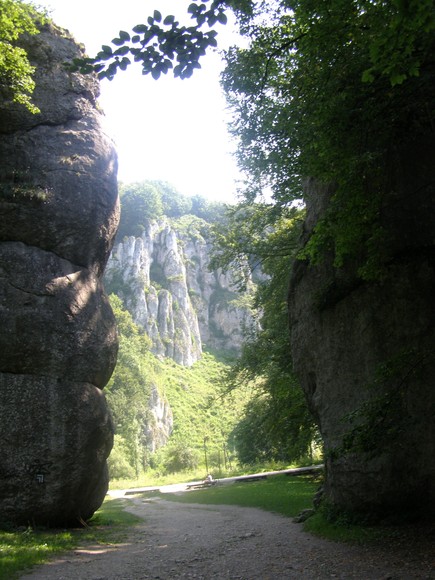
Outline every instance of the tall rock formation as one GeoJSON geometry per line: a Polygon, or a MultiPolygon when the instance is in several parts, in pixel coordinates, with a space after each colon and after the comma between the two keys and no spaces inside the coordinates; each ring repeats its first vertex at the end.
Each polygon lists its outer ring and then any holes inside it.
{"type": "Polygon", "coordinates": [[[42,112],[33,116],[21,107],[0,107],[0,323],[2,330],[0,339],[0,522],[64,525],[87,519],[101,504],[107,489],[106,459],[112,446],[113,432],[111,420],[102,390],[110,377],[116,361],[117,343],[115,321],[100,279],[111,249],[119,218],[116,177],[117,162],[113,144],[102,131],[96,101],[99,89],[96,79],[67,72],[63,63],[84,54],[67,32],[46,24],[38,35],[22,39],[22,43],[36,69],[34,102],[42,112]]]}
{"type": "Polygon", "coordinates": [[[166,356],[185,366],[190,366],[201,357],[203,345],[221,350],[232,350],[240,348],[245,327],[254,323],[249,308],[238,305],[233,272],[209,271],[208,267],[210,259],[211,247],[206,234],[207,224],[195,216],[185,216],[184,227],[171,224],[166,218],[150,222],[141,237],[129,237],[116,244],[108,263],[105,278],[107,288],[121,296],[137,324],[143,327],[153,342],[153,352],[159,356],[166,356]]]}
{"type": "Polygon", "coordinates": [[[167,400],[161,396],[156,386],[152,384],[150,397],[148,402],[149,408],[149,414],[147,422],[144,426],[144,436],[149,452],[154,453],[168,442],[173,429],[173,415],[172,410],[167,400]]]}
{"type": "MultiPolygon", "coordinates": [[[[385,197],[381,212],[381,222],[389,248],[382,248],[390,257],[379,280],[370,282],[361,279],[350,265],[340,269],[333,268],[330,258],[316,267],[298,261],[294,267],[289,299],[293,360],[311,408],[317,419],[325,442],[327,471],[326,499],[339,508],[377,517],[394,514],[435,515],[435,300],[435,223],[434,166],[435,148],[432,135],[408,143],[389,163],[392,175],[390,192],[385,197]]],[[[311,182],[307,192],[306,241],[328,205],[331,191],[311,182]]]]}

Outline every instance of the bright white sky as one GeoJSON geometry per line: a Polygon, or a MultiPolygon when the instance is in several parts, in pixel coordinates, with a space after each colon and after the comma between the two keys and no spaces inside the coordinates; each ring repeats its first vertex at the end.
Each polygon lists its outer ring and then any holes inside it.
{"type": "MultiPolygon", "coordinates": [[[[232,153],[236,147],[227,132],[227,122],[229,115],[219,83],[219,74],[223,67],[219,54],[210,51],[202,62],[202,69],[198,69],[190,79],[180,80],[163,74],[157,82],[150,75],[142,76],[140,66],[132,64],[131,70],[120,72],[113,81],[102,80],[100,103],[106,115],[106,130],[115,141],[119,157],[119,180],[127,182],[155,179],[171,182],[179,192],[188,195],[200,194],[210,199],[228,202],[235,201],[236,182],[240,177],[232,153]]],[[[164,15],[173,14],[182,21],[190,0],[38,0],[38,4],[51,9],[52,18],[58,25],[68,29],[78,41],[84,44],[89,55],[93,56],[104,44],[108,44],[122,30],[130,31],[135,24],[144,23],[156,8],[164,15]]],[[[236,36],[232,24],[217,27],[219,49],[235,43],[236,36]]]]}

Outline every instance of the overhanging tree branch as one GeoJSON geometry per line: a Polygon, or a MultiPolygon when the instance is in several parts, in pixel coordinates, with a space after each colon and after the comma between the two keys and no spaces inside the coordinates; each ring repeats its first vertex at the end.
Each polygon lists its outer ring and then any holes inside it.
{"type": "Polygon", "coordinates": [[[157,10],[147,20],[147,24],[139,24],[134,27],[131,33],[124,31],[120,31],[118,36],[112,40],[112,46],[103,45],[101,50],[94,58],[75,59],[72,65],[68,65],[70,70],[80,72],[84,74],[95,72],[100,79],[106,78],[112,80],[119,70],[125,70],[134,62],[141,63],[143,75],[150,74],[155,80],[172,69],[174,77],[187,78],[191,76],[195,68],[200,68],[200,58],[205,55],[208,48],[217,46],[216,37],[218,33],[213,29],[204,32],[200,29],[205,25],[211,28],[218,24],[226,25],[227,19],[225,12],[227,8],[223,0],[213,0],[208,9],[206,4],[211,0],[204,0],[204,3],[192,2],[188,8],[188,13],[195,24],[188,27],[180,25],[173,15],[164,16],[157,10]]]}

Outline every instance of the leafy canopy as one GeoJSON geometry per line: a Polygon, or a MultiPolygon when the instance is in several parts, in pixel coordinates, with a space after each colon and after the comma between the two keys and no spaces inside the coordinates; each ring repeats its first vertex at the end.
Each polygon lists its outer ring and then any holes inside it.
{"type": "Polygon", "coordinates": [[[225,205],[219,202],[212,202],[201,196],[197,195],[191,197],[182,194],[170,183],[157,180],[148,180],[140,182],[120,184],[119,188],[121,203],[121,218],[117,236],[119,240],[126,236],[141,236],[149,222],[165,216],[173,220],[190,215],[196,216],[208,222],[215,222],[223,218],[225,211],[225,205]]]}
{"type": "Polygon", "coordinates": [[[376,275],[377,264],[374,255],[385,241],[380,223],[380,210],[383,198],[390,188],[388,161],[412,133],[430,131],[434,118],[433,58],[435,51],[434,33],[435,19],[432,1],[365,0],[282,0],[258,4],[258,14],[242,28],[250,41],[249,48],[231,48],[226,57],[227,64],[222,81],[233,115],[232,130],[238,141],[238,163],[248,176],[244,196],[251,202],[262,195],[267,187],[275,204],[284,206],[304,197],[304,181],[308,176],[332,186],[332,199],[326,216],[319,224],[303,255],[315,262],[327,251],[335,254],[335,265],[340,268],[348,258],[359,260],[361,276],[376,275]]]}
{"type": "Polygon", "coordinates": [[[172,69],[174,76],[183,79],[191,76],[195,68],[200,68],[199,60],[206,52],[208,48],[217,46],[217,31],[211,28],[218,24],[226,24],[225,3],[221,0],[205,0],[205,2],[192,2],[188,7],[187,12],[193,22],[191,26],[181,25],[174,15],[168,15],[164,17],[160,11],[154,10],[153,15],[147,18],[147,23],[137,24],[133,29],[131,33],[123,30],[111,41],[111,45],[103,45],[100,52],[93,58],[75,60],[76,69],[82,72],[95,71],[100,78],[107,78],[111,81],[119,70],[125,70],[133,61],[141,64],[143,74],[150,74],[155,80],[172,69]],[[207,31],[201,30],[205,26],[209,27],[207,31]]]}

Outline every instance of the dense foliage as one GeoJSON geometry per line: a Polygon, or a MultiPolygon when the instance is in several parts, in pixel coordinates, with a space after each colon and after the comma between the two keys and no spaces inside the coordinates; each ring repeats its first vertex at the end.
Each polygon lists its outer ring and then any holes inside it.
{"type": "Polygon", "coordinates": [[[143,182],[124,184],[119,185],[122,209],[120,223],[117,238],[121,239],[126,236],[140,236],[145,229],[146,225],[149,221],[161,218],[163,215],[173,219],[188,215],[194,215],[208,222],[213,222],[223,218],[225,213],[225,207],[222,203],[210,201],[200,195],[186,196],[178,192],[171,184],[161,181],[149,180],[143,182]]]}
{"type": "Polygon", "coordinates": [[[34,35],[38,33],[37,23],[42,21],[43,17],[33,6],[20,0],[0,0],[0,100],[7,104],[16,103],[22,104],[30,111],[34,113],[39,111],[31,101],[31,96],[35,86],[32,77],[34,70],[29,61],[26,51],[17,45],[17,41],[23,33],[34,35]]]}
{"type": "Polygon", "coordinates": [[[277,205],[284,206],[304,197],[303,180],[308,176],[333,186],[334,192],[327,214],[318,225],[302,257],[316,261],[323,258],[325,251],[334,253],[336,267],[342,267],[348,258],[358,260],[360,276],[375,277],[388,253],[379,251],[387,245],[381,225],[380,214],[383,198],[390,193],[390,162],[413,132],[430,131],[434,117],[434,38],[435,19],[432,0],[411,2],[354,0],[282,0],[277,2],[259,3],[256,18],[248,21],[242,29],[251,42],[247,49],[233,48],[227,54],[227,67],[223,76],[223,83],[233,114],[232,131],[239,140],[238,159],[247,176],[246,199],[253,201],[267,189],[277,205]]]}
{"type": "Polygon", "coordinates": [[[111,304],[117,321],[119,340],[119,348],[117,365],[110,381],[105,390],[108,403],[112,413],[115,427],[115,439],[114,448],[109,460],[110,473],[112,477],[131,477],[136,476],[147,466],[146,444],[144,426],[149,420],[148,402],[151,394],[152,387],[155,381],[156,371],[150,351],[151,342],[147,335],[134,323],[129,313],[123,307],[122,302],[118,296],[111,294],[111,304]]]}
{"type": "MultiPolygon", "coordinates": [[[[243,416],[232,432],[231,439],[237,450],[240,461],[244,463],[255,463],[272,460],[290,463],[310,454],[317,435],[317,429],[308,411],[304,395],[292,371],[290,338],[286,321],[288,316],[286,302],[291,264],[297,249],[303,212],[294,209],[284,208],[279,209],[270,204],[242,204],[231,211],[229,224],[225,229],[215,226],[216,251],[212,265],[226,268],[231,264],[240,263],[239,271],[249,276],[251,269],[258,268],[262,272],[258,275],[254,303],[255,309],[263,314],[259,323],[246,338],[239,359],[227,374],[225,388],[230,391],[249,384],[254,392],[253,398],[248,401],[243,416]],[[249,263],[250,267],[243,269],[241,265],[249,263]]],[[[241,287],[246,286],[246,279],[240,278],[241,287]]]]}
{"type": "MultiPolygon", "coordinates": [[[[328,188],[330,195],[328,207],[316,226],[303,251],[289,257],[318,263],[326,258],[338,269],[343,267],[365,280],[381,279],[391,258],[388,217],[393,215],[400,159],[405,159],[414,146],[433,141],[435,82],[435,12],[433,1],[321,0],[282,0],[258,3],[255,18],[245,18],[242,29],[250,41],[248,48],[233,48],[226,54],[227,66],[221,80],[233,113],[232,131],[238,140],[238,162],[247,175],[244,195],[247,207],[255,207],[256,200],[271,199],[269,228],[278,233],[281,242],[276,249],[291,243],[293,232],[290,226],[286,232],[280,225],[282,211],[300,200],[317,205],[316,191],[328,188]]],[[[286,391],[279,388],[281,377],[289,392],[292,381],[282,358],[277,380],[267,381],[272,365],[267,361],[268,353],[279,352],[279,335],[284,336],[285,308],[273,341],[263,349],[271,329],[269,316],[280,309],[266,301],[264,305],[264,327],[245,348],[239,364],[242,374],[253,371],[263,391],[257,400],[250,403],[246,417],[235,430],[235,435],[246,446],[240,451],[247,456],[273,452],[273,441],[266,439],[271,425],[279,424],[279,413],[268,425],[268,407],[286,408],[283,419],[291,415],[292,403],[281,398],[286,391]],[[266,379],[257,371],[266,368],[266,379]]],[[[389,439],[379,440],[380,426],[396,437],[403,426],[400,394],[389,394],[364,406],[351,417],[356,426],[344,440],[348,450],[375,449],[379,452],[389,439]]],[[[269,238],[262,219],[253,218],[248,225],[235,222],[230,229],[236,235],[220,242],[228,257],[240,238],[247,250],[257,241],[253,251],[269,238]]],[[[280,265],[277,259],[269,272],[272,278],[270,290],[279,279],[280,265]]],[[[282,450],[291,439],[291,435],[277,447],[282,450]]],[[[264,217],[261,204],[258,211],[264,217]]]]}

